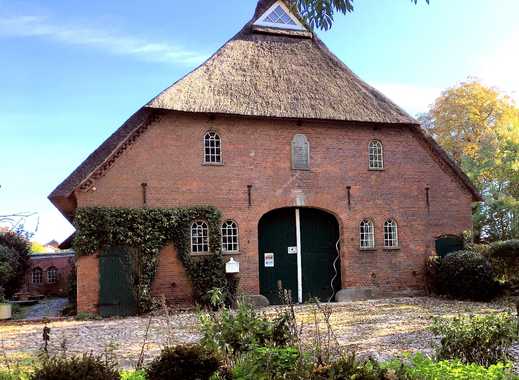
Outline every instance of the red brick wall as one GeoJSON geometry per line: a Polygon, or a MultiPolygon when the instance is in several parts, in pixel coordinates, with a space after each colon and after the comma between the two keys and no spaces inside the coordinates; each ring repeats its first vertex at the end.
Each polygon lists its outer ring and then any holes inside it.
{"type": "Polygon", "coordinates": [[[152,295],[155,297],[165,296],[169,304],[185,306],[192,303],[191,285],[188,277],[173,245],[169,243],[161,252],[159,260],[159,264],[152,288],[152,295]]]}
{"type": "Polygon", "coordinates": [[[26,286],[25,287],[28,292],[35,295],[58,296],[66,296],[68,288],[68,279],[74,264],[74,255],[62,254],[54,254],[50,255],[44,254],[39,255],[31,255],[30,260],[30,267],[26,274],[25,281],[26,286]],[[39,284],[33,283],[32,272],[34,268],[39,268],[43,271],[42,282],[39,284]],[[49,283],[48,278],[48,270],[53,267],[57,269],[57,283],[49,283]]]}
{"type": "Polygon", "coordinates": [[[97,254],[90,256],[83,256],[78,258],[76,262],[77,272],[77,306],[78,312],[94,313],[98,313],[99,293],[99,262],[97,254]]]}
{"type": "MultiPolygon", "coordinates": [[[[408,127],[392,126],[377,128],[369,124],[304,122],[300,125],[292,121],[266,120],[221,117],[211,120],[207,116],[169,113],[151,126],[115,163],[105,176],[96,181],[95,191],[77,194],[78,206],[142,207],[142,182],[148,183],[148,206],[153,207],[174,207],[198,204],[210,204],[218,207],[226,218],[232,218],[239,224],[241,251],[237,258],[241,263],[242,289],[249,293],[258,293],[258,222],[262,215],[276,208],[295,206],[298,198],[304,200],[304,205],[329,211],[336,216],[341,228],[341,264],[343,287],[377,286],[390,289],[418,288],[423,286],[423,260],[434,250],[433,237],[443,234],[458,234],[471,227],[471,196],[448,169],[442,169],[435,157],[408,127]],[[305,133],[311,146],[311,171],[293,171],[291,167],[291,140],[296,133],[305,133]],[[210,129],[216,130],[222,138],[224,166],[203,166],[202,141],[204,133],[210,129]],[[377,250],[370,252],[359,251],[359,222],[366,217],[374,219],[377,250]],[[391,216],[398,222],[401,249],[397,251],[383,251],[383,222],[391,216]],[[384,143],[385,171],[369,171],[367,154],[369,141],[376,138],[384,143]],[[253,206],[248,208],[247,185],[252,185],[253,206]],[[430,212],[426,207],[425,186],[430,186],[430,212]],[[351,186],[351,209],[347,204],[347,186],[351,186]]],[[[167,289],[171,281],[185,284],[180,263],[170,258],[161,258],[161,267],[154,289],[167,289]],[[173,272],[172,279],[165,275],[173,272]]],[[[188,298],[190,293],[188,285],[171,290],[181,298],[188,298]]]]}

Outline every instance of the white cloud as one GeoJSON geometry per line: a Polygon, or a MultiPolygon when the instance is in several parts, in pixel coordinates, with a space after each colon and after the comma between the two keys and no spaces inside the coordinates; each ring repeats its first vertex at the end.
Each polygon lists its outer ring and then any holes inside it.
{"type": "Polygon", "coordinates": [[[420,113],[427,112],[434,101],[441,93],[442,89],[438,88],[414,85],[391,83],[380,83],[375,85],[376,88],[411,115],[415,116],[420,113]]]}
{"type": "Polygon", "coordinates": [[[193,65],[202,61],[208,56],[167,42],[153,41],[115,33],[90,26],[80,26],[52,23],[46,17],[32,16],[8,16],[0,14],[0,36],[23,37],[32,37],[47,38],[64,44],[89,46],[107,51],[113,54],[133,56],[137,58],[149,61],[193,65]]]}

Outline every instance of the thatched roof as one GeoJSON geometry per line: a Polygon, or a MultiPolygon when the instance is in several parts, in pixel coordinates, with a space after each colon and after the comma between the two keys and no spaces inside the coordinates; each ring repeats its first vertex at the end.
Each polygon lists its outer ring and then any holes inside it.
{"type": "MultiPolygon", "coordinates": [[[[253,116],[304,119],[360,121],[383,123],[400,123],[419,124],[412,117],[379,92],[362,81],[346,66],[313,34],[289,31],[279,33],[271,29],[252,27],[253,19],[241,31],[214,54],[209,60],[167,89],[147,104],[147,107],[179,111],[215,113],[253,116]]],[[[259,15],[276,0],[260,1],[255,14],[259,15]]]]}
{"type": "MultiPolygon", "coordinates": [[[[259,0],[253,19],[236,35],[203,64],[165,90],[137,112],[91,155],[61,184],[48,197],[69,219],[76,206],[73,192],[95,172],[120,155],[118,151],[138,128],[149,122],[154,113],[168,111],[236,115],[251,117],[305,120],[370,122],[385,127],[396,125],[406,125],[420,130],[418,122],[386,97],[360,79],[332,53],[312,32],[282,30],[252,25],[277,0],[259,0]]],[[[424,137],[435,154],[448,165],[473,195],[476,201],[481,197],[468,178],[434,141],[424,137]]]]}

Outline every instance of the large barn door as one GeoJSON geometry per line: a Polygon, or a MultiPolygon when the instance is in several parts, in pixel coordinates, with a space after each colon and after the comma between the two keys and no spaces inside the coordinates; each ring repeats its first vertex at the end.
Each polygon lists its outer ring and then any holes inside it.
{"type": "Polygon", "coordinates": [[[280,304],[279,289],[280,284],[285,289],[289,291],[294,302],[297,302],[298,291],[297,268],[297,254],[288,254],[288,247],[296,247],[296,235],[294,209],[280,209],[269,213],[260,220],[259,227],[259,270],[260,290],[261,294],[268,298],[271,304],[280,304]]]}
{"type": "Polygon", "coordinates": [[[102,317],[121,316],[128,316],[137,314],[137,305],[132,287],[130,275],[131,272],[128,251],[125,247],[111,247],[104,250],[99,258],[100,284],[100,298],[99,312],[102,317]]]}
{"type": "Polygon", "coordinates": [[[338,224],[334,216],[319,210],[304,208],[300,210],[301,214],[301,235],[303,286],[303,299],[306,300],[313,298],[317,298],[324,302],[334,298],[336,291],[340,290],[341,286],[340,267],[340,262],[338,250],[339,230],[338,224]]]}
{"type": "Polygon", "coordinates": [[[334,216],[320,210],[303,208],[298,209],[288,208],[273,211],[263,216],[259,223],[259,270],[260,290],[261,294],[267,297],[272,304],[278,304],[282,301],[279,296],[279,285],[290,291],[293,302],[302,302],[315,297],[323,301],[328,301],[340,287],[340,264],[336,247],[339,236],[339,229],[338,224],[334,216]]]}

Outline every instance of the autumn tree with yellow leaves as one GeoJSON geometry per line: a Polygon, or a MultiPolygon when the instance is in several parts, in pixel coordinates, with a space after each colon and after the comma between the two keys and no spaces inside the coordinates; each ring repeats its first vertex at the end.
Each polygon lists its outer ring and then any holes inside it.
{"type": "Polygon", "coordinates": [[[519,109],[510,97],[475,80],[471,80],[460,84],[443,92],[433,105],[428,113],[420,117],[423,126],[463,169],[482,193],[485,201],[474,209],[475,236],[488,240],[502,240],[519,237],[519,109]]]}

